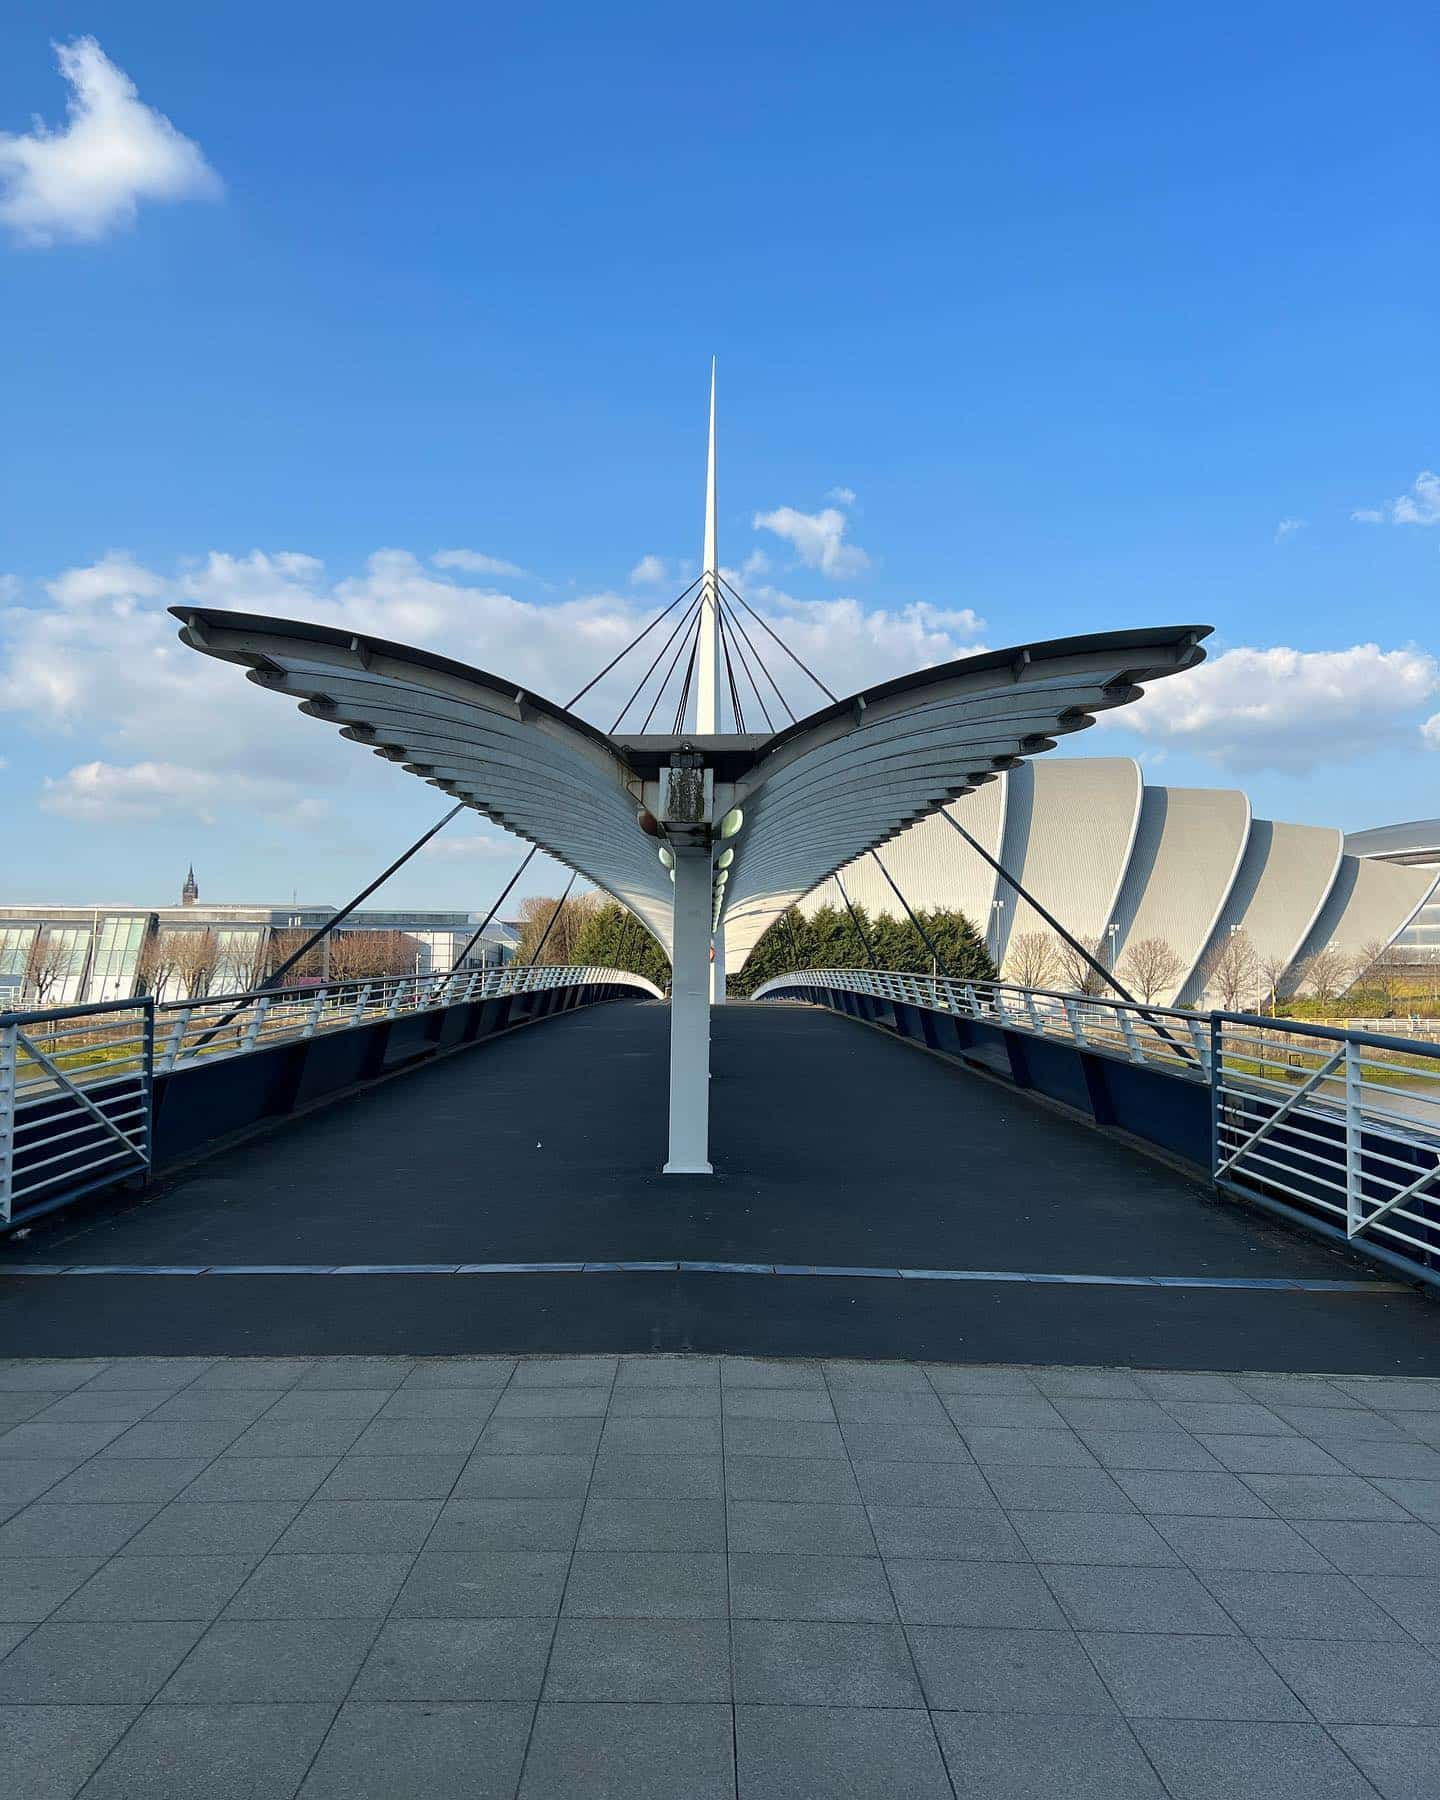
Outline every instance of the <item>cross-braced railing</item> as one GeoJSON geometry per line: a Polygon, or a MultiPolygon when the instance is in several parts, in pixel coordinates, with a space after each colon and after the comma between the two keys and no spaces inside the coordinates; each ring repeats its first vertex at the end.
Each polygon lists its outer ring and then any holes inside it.
{"type": "Polygon", "coordinates": [[[644,977],[611,968],[513,965],[438,975],[407,975],[158,1003],[152,997],[51,1009],[0,1012],[0,1224],[150,1168],[153,1081],[157,1078],[290,1042],[461,1004],[605,983],[659,998],[660,990],[644,977]]]}
{"type": "Polygon", "coordinates": [[[1153,1062],[1173,1073],[1199,1080],[1207,1079],[1210,1046],[1207,1016],[1158,1006],[1139,1006],[1100,997],[1021,987],[1011,984],[866,969],[807,969],[776,977],[756,989],[755,999],[794,989],[819,988],[851,992],[943,1012],[981,1022],[1070,1041],[1077,1049],[1102,1051],[1136,1063],[1153,1062]]]}
{"type": "Polygon", "coordinates": [[[1318,1223],[1434,1281],[1440,1269],[1440,1043],[1240,1014],[1194,1012],[1014,986],[868,969],[809,969],[778,976],[757,988],[755,998],[812,993],[855,994],[1011,1031],[1067,1041],[1080,1053],[1118,1058],[1209,1087],[1213,1174],[1216,1185],[1318,1223]]]}

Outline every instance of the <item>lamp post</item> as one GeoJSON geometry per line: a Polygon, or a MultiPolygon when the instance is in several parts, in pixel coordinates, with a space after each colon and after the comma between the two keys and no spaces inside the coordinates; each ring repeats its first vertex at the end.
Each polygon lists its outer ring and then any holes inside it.
{"type": "Polygon", "coordinates": [[[991,949],[991,956],[998,969],[999,954],[1002,932],[1002,918],[1005,902],[1003,898],[993,898],[992,903],[992,925],[993,945],[991,949]]]}
{"type": "Polygon", "coordinates": [[[1116,968],[1117,944],[1119,926],[1118,922],[1111,921],[1107,928],[1107,937],[1109,949],[1109,964],[1112,974],[1116,968]]]}

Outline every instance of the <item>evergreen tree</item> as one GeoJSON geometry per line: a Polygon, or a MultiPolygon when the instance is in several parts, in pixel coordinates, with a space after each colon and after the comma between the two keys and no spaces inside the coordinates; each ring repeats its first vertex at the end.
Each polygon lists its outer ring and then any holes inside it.
{"type": "Polygon", "coordinates": [[[607,900],[597,907],[587,920],[578,938],[573,959],[575,965],[621,969],[646,977],[663,990],[668,990],[671,980],[671,965],[658,942],[631,912],[614,900],[607,900]]]}
{"type": "MultiPolygon", "coordinates": [[[[921,934],[907,916],[881,913],[872,919],[861,906],[854,908],[864,936],[849,912],[826,905],[807,918],[794,907],[770,925],[739,970],[728,978],[729,991],[739,997],[747,996],[767,980],[798,968],[866,968],[871,964],[865,941],[867,937],[878,969],[930,975],[936,961],[921,934]]],[[[939,955],[940,971],[959,979],[995,980],[997,971],[972,921],[955,909],[936,908],[918,914],[939,955]]]]}

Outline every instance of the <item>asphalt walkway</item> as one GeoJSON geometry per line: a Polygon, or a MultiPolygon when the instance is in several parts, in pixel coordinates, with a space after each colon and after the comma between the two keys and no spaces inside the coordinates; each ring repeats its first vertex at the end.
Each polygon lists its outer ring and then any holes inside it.
{"type": "Polygon", "coordinates": [[[1204,1184],[1003,1087],[848,1020],[799,1004],[730,1005],[714,1015],[714,1179],[662,1178],[668,1011],[658,1004],[623,1002],[558,1017],[396,1079],[158,1181],[140,1205],[104,1201],[63,1216],[0,1248],[0,1354],[268,1354],[694,1350],[735,1352],[1440,1374],[1440,1318],[1432,1304],[1318,1242],[1215,1199],[1204,1184]],[[81,1266],[86,1276],[27,1272],[81,1266]]]}

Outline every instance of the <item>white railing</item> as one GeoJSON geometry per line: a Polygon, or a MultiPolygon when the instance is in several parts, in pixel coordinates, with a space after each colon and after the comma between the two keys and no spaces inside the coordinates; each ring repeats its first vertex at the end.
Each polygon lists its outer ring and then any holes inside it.
{"type": "Polygon", "coordinates": [[[17,1211],[33,1211],[62,1193],[70,1197],[150,1168],[154,1002],[143,999],[90,1006],[0,1013],[0,1224],[7,1224],[17,1211]]]}
{"type": "Polygon", "coordinates": [[[160,1005],[156,1014],[156,1071],[161,1075],[216,1056],[242,1054],[280,1042],[301,1039],[402,1015],[499,997],[533,993],[598,982],[618,983],[659,998],[660,990],[646,978],[620,970],[585,967],[512,965],[447,974],[384,977],[245,995],[224,995],[160,1005]]]}
{"type": "Polygon", "coordinates": [[[860,995],[951,1015],[1012,1031],[1068,1041],[1079,1051],[1116,1057],[1208,1086],[1212,1126],[1211,1172],[1217,1184],[1339,1233],[1430,1282],[1440,1281],[1440,1043],[1240,1014],[1190,1012],[1014,986],[865,969],[797,970],[763,983],[753,997],[817,989],[860,995]]]}
{"type": "Polygon", "coordinates": [[[149,997],[52,1009],[0,1011],[0,1225],[149,1167],[153,1078],[292,1041],[460,1004],[607,982],[660,998],[660,989],[644,977],[607,968],[513,965],[448,974],[389,977],[158,1004],[149,997]]]}
{"type": "Polygon", "coordinates": [[[1361,1235],[1407,1260],[1440,1254],[1440,1044],[1218,1013],[1213,1015],[1215,1179],[1225,1185],[1260,1188],[1328,1221],[1352,1240],[1361,1235]]]}
{"type": "Polygon", "coordinates": [[[778,990],[821,988],[851,992],[946,1013],[1010,1029],[1070,1041],[1077,1049],[1104,1052],[1135,1063],[1156,1063],[1171,1073],[1202,1081],[1208,1079],[1210,1050],[1209,1016],[1157,1006],[1139,1007],[1115,1000],[1005,984],[865,969],[808,970],[794,971],[760,985],[753,997],[759,1000],[778,990]]]}

